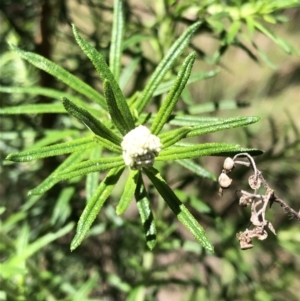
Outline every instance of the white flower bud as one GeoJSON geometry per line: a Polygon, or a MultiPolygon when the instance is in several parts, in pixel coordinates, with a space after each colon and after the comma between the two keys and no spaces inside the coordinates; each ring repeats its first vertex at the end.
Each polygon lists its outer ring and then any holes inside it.
{"type": "Polygon", "coordinates": [[[223,167],[226,171],[231,171],[234,167],[234,160],[232,158],[228,157],[227,157],[224,162],[223,167]]]}
{"type": "Polygon", "coordinates": [[[228,177],[229,176],[225,173],[221,173],[219,177],[218,181],[220,185],[223,189],[227,188],[231,185],[232,179],[228,177]]]}
{"type": "Polygon", "coordinates": [[[123,158],[126,165],[133,169],[138,169],[144,167],[151,167],[154,163],[154,159],[159,153],[161,149],[162,145],[159,138],[151,133],[147,127],[140,125],[126,134],[123,138],[121,145],[123,152],[123,158]]]}

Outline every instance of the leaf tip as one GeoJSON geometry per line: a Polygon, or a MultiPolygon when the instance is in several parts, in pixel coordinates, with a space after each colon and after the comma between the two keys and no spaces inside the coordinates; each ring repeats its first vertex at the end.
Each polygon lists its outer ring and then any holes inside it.
{"type": "MultiPolygon", "coordinates": [[[[10,153],[12,154],[8,154],[4,160],[4,162],[6,161],[14,161],[12,159],[14,155],[14,153],[10,153]]],[[[8,163],[10,162],[6,162],[8,163]]]]}
{"type": "Polygon", "coordinates": [[[70,247],[70,251],[72,252],[80,245],[80,241],[79,243],[77,239],[76,237],[77,236],[75,236],[72,241],[70,247]]]}
{"type": "Polygon", "coordinates": [[[156,238],[155,236],[155,239],[153,239],[146,242],[148,243],[146,243],[148,248],[152,251],[156,245],[156,241],[157,243],[156,238]]]}

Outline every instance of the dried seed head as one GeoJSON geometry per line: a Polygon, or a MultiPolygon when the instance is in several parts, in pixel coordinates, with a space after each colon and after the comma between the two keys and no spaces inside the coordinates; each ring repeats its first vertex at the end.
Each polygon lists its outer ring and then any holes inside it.
{"type": "Polygon", "coordinates": [[[261,213],[259,215],[258,213],[253,211],[251,215],[251,216],[250,220],[253,225],[256,226],[263,226],[264,224],[264,223],[261,213]]]}
{"type": "Polygon", "coordinates": [[[253,248],[253,246],[252,242],[248,243],[250,242],[242,241],[240,241],[240,244],[241,250],[245,250],[253,248]]]}
{"type": "Polygon", "coordinates": [[[266,230],[264,230],[263,233],[259,234],[257,238],[260,240],[265,240],[268,236],[268,234],[266,230]]]}
{"type": "Polygon", "coordinates": [[[253,201],[252,198],[250,198],[244,195],[242,195],[239,200],[239,205],[242,206],[246,207],[247,206],[253,201]]]}
{"type": "Polygon", "coordinates": [[[251,237],[249,235],[250,231],[247,229],[246,228],[245,232],[240,232],[236,235],[239,240],[241,249],[244,250],[251,249],[253,246],[251,237]]]}
{"type": "Polygon", "coordinates": [[[255,175],[251,175],[248,180],[249,186],[252,188],[250,189],[256,190],[254,189],[259,189],[261,185],[261,179],[259,177],[255,177],[255,175]]]}
{"type": "Polygon", "coordinates": [[[226,171],[231,171],[234,167],[234,160],[232,158],[228,157],[229,158],[226,158],[224,162],[223,167],[226,171]]]}
{"type": "Polygon", "coordinates": [[[126,165],[133,169],[138,169],[144,167],[149,167],[153,166],[155,157],[157,156],[161,149],[162,145],[159,138],[151,133],[147,127],[140,125],[126,134],[123,138],[121,145],[123,152],[123,158],[126,165]]]}
{"type": "Polygon", "coordinates": [[[228,177],[228,175],[226,173],[222,172],[219,177],[218,181],[221,187],[221,188],[225,189],[229,187],[231,185],[232,179],[228,177]]]}

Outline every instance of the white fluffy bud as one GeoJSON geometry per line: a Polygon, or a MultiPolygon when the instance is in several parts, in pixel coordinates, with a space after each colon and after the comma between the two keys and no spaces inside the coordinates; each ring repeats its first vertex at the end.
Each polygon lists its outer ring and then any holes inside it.
{"type": "Polygon", "coordinates": [[[150,167],[154,164],[154,160],[160,151],[162,146],[160,140],[157,136],[153,135],[147,127],[140,125],[126,134],[123,138],[121,145],[123,152],[123,157],[125,164],[133,169],[136,169],[144,167],[150,167]]]}

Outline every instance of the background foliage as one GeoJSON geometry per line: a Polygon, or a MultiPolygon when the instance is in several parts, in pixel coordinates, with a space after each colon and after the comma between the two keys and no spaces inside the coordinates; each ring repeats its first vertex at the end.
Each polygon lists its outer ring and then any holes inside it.
{"type": "MultiPolygon", "coordinates": [[[[84,181],[62,182],[43,196],[27,196],[28,191],[39,184],[63,160],[62,156],[29,163],[2,166],[1,187],[2,224],[1,229],[1,285],[0,300],[128,300],[268,300],[297,300],[300,270],[298,225],[275,207],[268,212],[278,235],[256,244],[254,249],[241,253],[235,234],[249,223],[248,211],[238,207],[234,187],[221,198],[217,195],[218,185],[210,179],[200,178],[176,165],[165,166],[164,173],[172,187],[204,226],[215,247],[215,255],[207,255],[188,233],[180,227],[171,213],[153,192],[152,198],[158,223],[158,243],[152,253],[147,249],[135,206],[130,207],[122,219],[114,214],[116,202],[122,191],[116,190],[101,212],[88,237],[78,249],[71,254],[69,247],[74,231],[74,227],[85,205],[86,199],[84,181]]],[[[149,75],[184,28],[199,18],[203,23],[200,33],[193,39],[191,47],[199,54],[195,69],[202,71],[219,70],[218,75],[207,80],[194,83],[185,90],[177,109],[201,116],[230,117],[238,115],[257,115],[263,118],[261,122],[248,128],[212,134],[201,138],[201,142],[215,141],[236,143],[265,150],[265,154],[257,159],[257,164],[278,194],[296,210],[299,193],[299,118],[300,104],[297,98],[299,94],[299,56],[289,43],[299,50],[298,9],[282,10],[295,5],[297,1],[285,1],[284,7],[279,6],[282,1],[197,1],[158,1],[153,4],[141,1],[129,1],[124,3],[126,8],[125,20],[127,24],[122,62],[129,73],[122,79],[126,97],[143,87],[149,75]]],[[[100,90],[99,80],[91,64],[75,44],[69,23],[74,23],[108,60],[112,22],[112,1],[20,1],[16,3],[8,0],[1,2],[1,86],[29,87],[33,85],[65,91],[66,87],[47,74],[39,71],[23,61],[18,55],[8,49],[7,41],[24,49],[36,52],[56,62],[92,86],[100,90]]],[[[62,128],[83,129],[82,125],[65,115],[46,114],[1,116],[1,156],[29,147],[40,138],[47,137],[47,130],[57,130],[58,136],[62,128]]],[[[21,92],[1,95],[1,106],[41,103],[49,103],[49,98],[21,92]]],[[[219,174],[222,164],[218,157],[203,158],[199,163],[215,175],[219,174]]],[[[242,189],[247,176],[242,168],[235,172],[235,189],[242,189]]],[[[153,102],[153,112],[159,107],[161,99],[158,95],[153,102]]],[[[172,71],[177,72],[181,62],[172,71]]]]}

